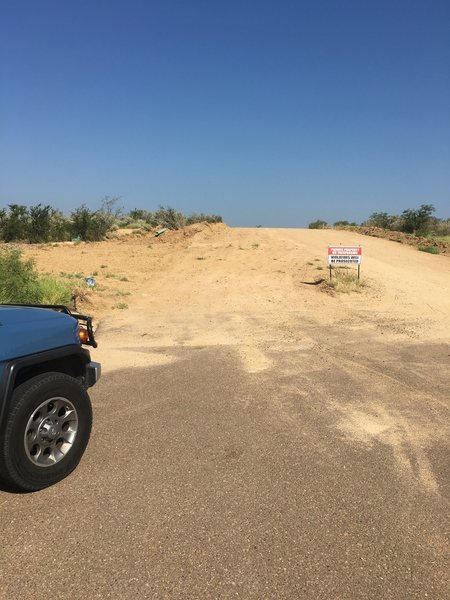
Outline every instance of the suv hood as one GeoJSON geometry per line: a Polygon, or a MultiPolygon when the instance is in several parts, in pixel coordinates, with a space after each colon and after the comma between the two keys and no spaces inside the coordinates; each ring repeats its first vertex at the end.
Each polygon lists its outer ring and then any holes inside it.
{"type": "Polygon", "coordinates": [[[48,309],[0,305],[0,361],[6,360],[71,344],[79,344],[77,319],[63,313],[48,309]]]}
{"type": "Polygon", "coordinates": [[[0,326],[5,325],[15,325],[32,321],[41,321],[63,317],[64,314],[53,310],[30,307],[0,305],[0,326]]]}

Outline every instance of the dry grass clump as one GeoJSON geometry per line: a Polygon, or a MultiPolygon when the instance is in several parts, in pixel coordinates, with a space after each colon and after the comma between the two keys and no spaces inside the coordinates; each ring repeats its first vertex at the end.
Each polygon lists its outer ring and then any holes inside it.
{"type": "Polygon", "coordinates": [[[323,280],[321,284],[321,289],[324,291],[332,294],[337,293],[343,293],[347,294],[352,293],[361,293],[367,286],[367,282],[362,279],[358,279],[358,275],[356,270],[345,267],[340,267],[332,269],[332,276],[331,280],[323,280]]]}

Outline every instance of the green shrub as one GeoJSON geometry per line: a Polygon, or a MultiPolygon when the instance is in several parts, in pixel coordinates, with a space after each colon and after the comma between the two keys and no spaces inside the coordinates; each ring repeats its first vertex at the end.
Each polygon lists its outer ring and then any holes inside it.
{"type": "Polygon", "coordinates": [[[308,227],[310,229],[323,229],[327,227],[328,225],[329,224],[325,221],[319,219],[315,221],[310,223],[308,227]]]}
{"type": "Polygon", "coordinates": [[[70,224],[69,219],[65,217],[61,211],[52,208],[52,213],[50,221],[50,241],[66,241],[70,240],[71,236],[70,224]]]}
{"type": "Polygon", "coordinates": [[[448,238],[450,237],[450,219],[442,220],[444,219],[438,219],[432,216],[429,226],[430,232],[430,236],[435,238],[442,239],[442,241],[450,241],[448,238]]]}
{"type": "Polygon", "coordinates": [[[125,217],[120,219],[117,223],[118,228],[129,229],[141,229],[150,230],[151,226],[147,222],[143,220],[135,220],[125,217]]]}
{"type": "Polygon", "coordinates": [[[51,223],[54,211],[49,205],[44,206],[40,204],[31,207],[28,211],[29,215],[27,238],[30,243],[35,243],[48,242],[51,238],[51,223]]]}
{"type": "Polygon", "coordinates": [[[71,213],[71,233],[73,237],[78,237],[85,240],[88,238],[90,227],[91,229],[92,216],[92,212],[88,209],[86,205],[82,205],[71,213]]]}
{"type": "Polygon", "coordinates": [[[8,205],[8,211],[3,210],[2,212],[0,226],[0,233],[1,237],[5,242],[18,241],[23,241],[27,239],[28,233],[29,219],[28,210],[26,206],[15,204],[8,205]]]}
{"type": "Polygon", "coordinates": [[[67,217],[60,211],[48,205],[39,204],[29,207],[17,204],[11,204],[6,208],[0,210],[0,238],[6,242],[19,242],[42,243],[72,240],[76,243],[83,241],[101,241],[110,233],[120,227],[125,228],[136,229],[142,233],[153,228],[164,228],[175,230],[194,223],[203,222],[213,223],[222,222],[222,217],[214,214],[194,213],[188,216],[173,208],[161,206],[153,213],[143,209],[134,209],[127,215],[123,215],[121,209],[116,207],[119,198],[111,198],[107,196],[102,201],[100,209],[93,211],[84,204],[77,208],[67,217]]]}
{"type": "Polygon", "coordinates": [[[20,250],[13,248],[9,248],[0,250],[0,303],[39,303],[43,301],[43,294],[39,282],[38,275],[34,267],[34,263],[32,259],[22,260],[20,250]]]}
{"type": "Polygon", "coordinates": [[[35,304],[69,304],[71,299],[71,288],[65,283],[47,274],[41,277],[36,270],[32,259],[22,259],[20,250],[16,248],[1,248],[0,253],[0,303],[35,304]]]}
{"type": "Polygon", "coordinates": [[[72,290],[65,282],[55,278],[50,275],[41,276],[38,281],[42,296],[42,302],[45,304],[59,304],[70,305],[72,294],[72,290]]]}
{"type": "Polygon", "coordinates": [[[114,206],[118,199],[114,198],[104,197],[101,208],[96,211],[92,211],[84,204],[71,213],[71,223],[70,230],[73,238],[78,237],[85,241],[100,241],[104,239],[107,233],[113,229],[120,214],[120,209],[114,209],[114,206]]]}
{"type": "Polygon", "coordinates": [[[222,216],[216,215],[211,215],[203,213],[192,213],[190,216],[186,217],[186,225],[190,225],[192,224],[204,222],[211,223],[219,223],[223,222],[222,216]]]}
{"type": "Polygon", "coordinates": [[[440,252],[438,247],[433,245],[428,246],[424,245],[417,246],[419,251],[425,252],[433,254],[439,254],[440,252]]]}
{"type": "Polygon", "coordinates": [[[450,244],[450,234],[448,235],[439,235],[431,234],[426,236],[427,238],[432,240],[435,241],[440,241],[445,243],[450,244]]]}
{"type": "Polygon", "coordinates": [[[128,217],[126,217],[131,219],[131,221],[147,221],[148,219],[151,215],[147,210],[143,209],[136,209],[137,208],[134,209],[128,213],[128,217]]]}
{"type": "Polygon", "coordinates": [[[432,204],[422,204],[418,209],[406,209],[399,215],[390,215],[385,212],[376,212],[371,215],[368,220],[362,223],[363,226],[373,226],[406,233],[418,235],[427,235],[431,234],[446,235],[450,233],[450,219],[445,220],[437,218],[433,216],[435,209],[432,204]]]}
{"type": "Polygon", "coordinates": [[[339,220],[335,222],[334,221],[333,227],[338,227],[336,228],[343,227],[352,226],[356,227],[358,223],[354,222],[350,222],[346,220],[339,220]]]}
{"type": "Polygon", "coordinates": [[[160,206],[156,212],[151,215],[150,224],[153,226],[175,230],[179,229],[185,226],[186,222],[185,216],[180,212],[170,207],[166,207],[160,206]]]}
{"type": "Polygon", "coordinates": [[[364,222],[363,225],[368,226],[376,227],[386,229],[390,229],[392,224],[393,217],[389,215],[385,212],[375,212],[370,215],[369,219],[364,222]]]}
{"type": "Polygon", "coordinates": [[[60,211],[54,209],[48,205],[38,204],[29,208],[21,205],[11,204],[6,211],[5,209],[0,210],[0,238],[6,242],[23,241],[27,241],[31,243],[44,243],[52,241],[64,241],[69,239],[69,224],[67,220],[60,211]]]}
{"type": "Polygon", "coordinates": [[[433,205],[429,204],[423,204],[417,209],[407,209],[402,212],[403,226],[403,231],[407,233],[423,234],[423,233],[427,232],[428,226],[431,221],[432,215],[435,209],[433,205]]]}

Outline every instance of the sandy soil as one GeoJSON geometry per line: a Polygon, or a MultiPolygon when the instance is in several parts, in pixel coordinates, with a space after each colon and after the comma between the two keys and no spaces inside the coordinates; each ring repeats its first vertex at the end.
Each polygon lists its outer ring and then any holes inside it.
{"type": "Polygon", "coordinates": [[[25,254],[35,257],[39,269],[56,273],[95,275],[97,290],[82,290],[87,295],[77,308],[91,314],[101,323],[98,333],[102,341],[98,354],[108,369],[129,365],[160,364],[172,359],[162,349],[176,346],[225,345],[236,347],[249,370],[263,369],[272,364],[267,352],[272,349],[288,349],[291,344],[314,344],[314,340],[298,339],[296,319],[298,315],[328,326],[344,326],[347,331],[363,331],[397,341],[448,341],[450,321],[450,260],[445,256],[428,255],[410,247],[345,231],[323,231],[288,229],[233,229],[223,225],[196,225],[179,232],[168,232],[157,239],[150,234],[124,237],[96,244],[25,247],[25,254]],[[367,285],[358,293],[330,295],[324,292],[322,286],[306,285],[322,277],[327,278],[326,249],[328,244],[361,244],[363,248],[362,280],[367,285]],[[113,308],[126,302],[128,309],[113,308]]]}

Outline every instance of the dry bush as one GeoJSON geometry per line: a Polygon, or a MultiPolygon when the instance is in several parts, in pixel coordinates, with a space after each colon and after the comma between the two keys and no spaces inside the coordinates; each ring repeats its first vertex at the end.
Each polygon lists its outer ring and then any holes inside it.
{"type": "Polygon", "coordinates": [[[321,284],[321,289],[328,293],[361,293],[366,286],[367,288],[367,282],[362,279],[358,279],[358,275],[356,270],[345,267],[332,268],[332,276],[331,280],[324,280],[321,284]]]}

